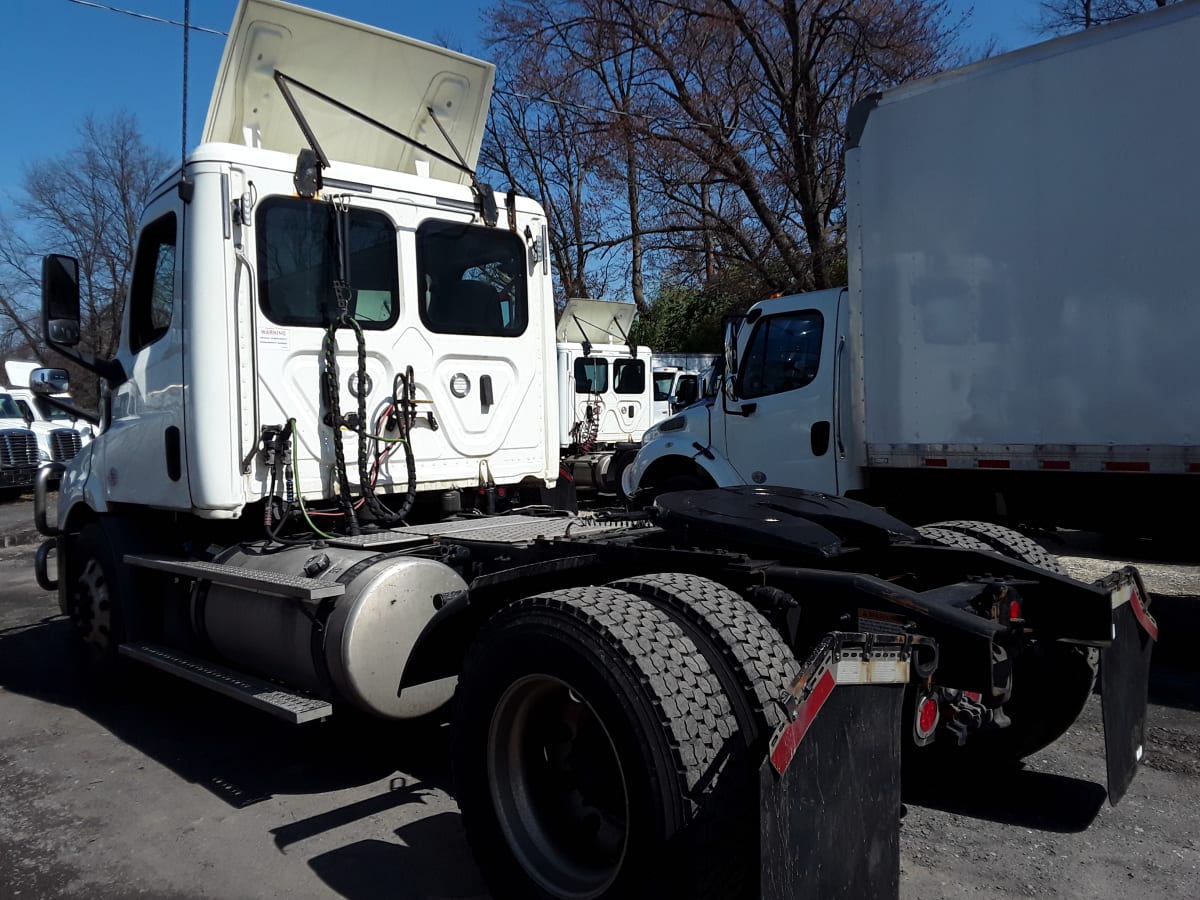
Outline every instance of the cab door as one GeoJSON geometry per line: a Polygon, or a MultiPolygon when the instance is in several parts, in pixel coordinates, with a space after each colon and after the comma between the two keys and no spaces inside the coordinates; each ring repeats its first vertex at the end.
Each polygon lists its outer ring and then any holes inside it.
{"type": "Polygon", "coordinates": [[[845,291],[827,291],[801,295],[771,306],[771,312],[742,327],[750,330],[749,336],[738,341],[742,349],[734,378],[722,397],[726,456],[746,483],[779,485],[837,494],[838,487],[832,431],[835,394],[833,358],[836,342],[838,304],[845,291]]]}
{"type": "Polygon", "coordinates": [[[191,505],[183,440],[184,394],[183,384],[182,247],[184,207],[174,189],[160,196],[147,208],[138,240],[119,354],[129,378],[112,392],[112,420],[105,433],[105,454],[99,473],[108,500],[186,510],[191,505]]]}

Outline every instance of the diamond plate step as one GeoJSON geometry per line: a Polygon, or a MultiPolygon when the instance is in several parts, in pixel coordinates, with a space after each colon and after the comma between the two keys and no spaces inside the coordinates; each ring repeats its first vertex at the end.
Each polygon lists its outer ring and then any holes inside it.
{"type": "Polygon", "coordinates": [[[171,648],[149,643],[125,643],[118,647],[120,654],[177,676],[295,724],[327,718],[333,714],[331,703],[304,695],[285,691],[273,683],[182,653],[171,648]]]}
{"type": "Polygon", "coordinates": [[[573,537],[630,528],[629,522],[602,522],[589,518],[507,515],[465,519],[402,527],[364,535],[339,537],[329,542],[332,546],[361,549],[378,549],[437,538],[506,543],[521,543],[543,538],[573,537]]]}
{"type": "Polygon", "coordinates": [[[232,586],[258,593],[313,601],[344,594],[345,586],[340,583],[225,565],[217,563],[183,560],[173,557],[126,554],[123,561],[127,564],[232,586]]]}

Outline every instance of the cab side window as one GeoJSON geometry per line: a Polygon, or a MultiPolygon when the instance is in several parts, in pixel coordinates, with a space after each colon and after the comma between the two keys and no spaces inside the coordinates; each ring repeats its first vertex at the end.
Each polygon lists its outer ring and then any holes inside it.
{"type": "Polygon", "coordinates": [[[169,213],[143,229],[136,254],[130,294],[130,327],[129,338],[131,351],[136,352],[157,340],[169,330],[173,311],[175,292],[175,270],[177,234],[176,215],[169,213]]]}
{"type": "Polygon", "coordinates": [[[607,360],[600,358],[577,358],[574,362],[574,370],[575,390],[577,394],[583,394],[594,393],[598,394],[605,393],[608,388],[608,371],[607,360]]]}
{"type": "Polygon", "coordinates": [[[749,399],[784,392],[804,387],[816,377],[819,368],[823,326],[822,316],[815,309],[762,318],[756,325],[739,372],[739,397],[749,399]]]}
{"type": "Polygon", "coordinates": [[[618,359],[613,362],[615,392],[619,394],[633,395],[642,394],[645,390],[646,385],[645,364],[643,360],[635,359],[618,359]]]}

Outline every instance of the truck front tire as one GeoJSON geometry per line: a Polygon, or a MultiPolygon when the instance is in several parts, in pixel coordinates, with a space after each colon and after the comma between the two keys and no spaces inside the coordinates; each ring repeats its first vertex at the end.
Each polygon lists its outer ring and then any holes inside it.
{"type": "Polygon", "coordinates": [[[609,587],[581,587],[539,595],[502,608],[479,632],[460,675],[452,745],[456,792],[470,844],[495,898],[586,898],[590,900],[676,896],[682,887],[680,873],[694,867],[703,855],[688,828],[702,808],[737,728],[727,698],[704,656],[669,617],[646,601],[609,587]]]}
{"type": "Polygon", "coordinates": [[[111,540],[110,530],[99,520],[86,523],[78,534],[68,539],[68,552],[66,562],[66,576],[68,580],[68,613],[73,637],[86,658],[104,668],[114,666],[117,656],[117,646],[123,637],[123,611],[121,607],[122,568],[111,540]]]}

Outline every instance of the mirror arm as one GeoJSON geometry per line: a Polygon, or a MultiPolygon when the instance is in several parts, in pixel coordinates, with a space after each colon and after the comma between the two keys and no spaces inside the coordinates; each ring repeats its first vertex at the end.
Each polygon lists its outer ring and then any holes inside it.
{"type": "Polygon", "coordinates": [[[46,401],[49,405],[68,413],[75,418],[83,420],[94,426],[99,426],[100,422],[99,416],[93,413],[88,412],[78,407],[73,403],[47,395],[41,395],[40,399],[46,401]]]}
{"type": "Polygon", "coordinates": [[[97,359],[93,354],[77,352],[56,344],[48,342],[50,349],[103,378],[111,385],[115,387],[127,381],[128,377],[120,361],[115,359],[107,360],[97,359]]]}

